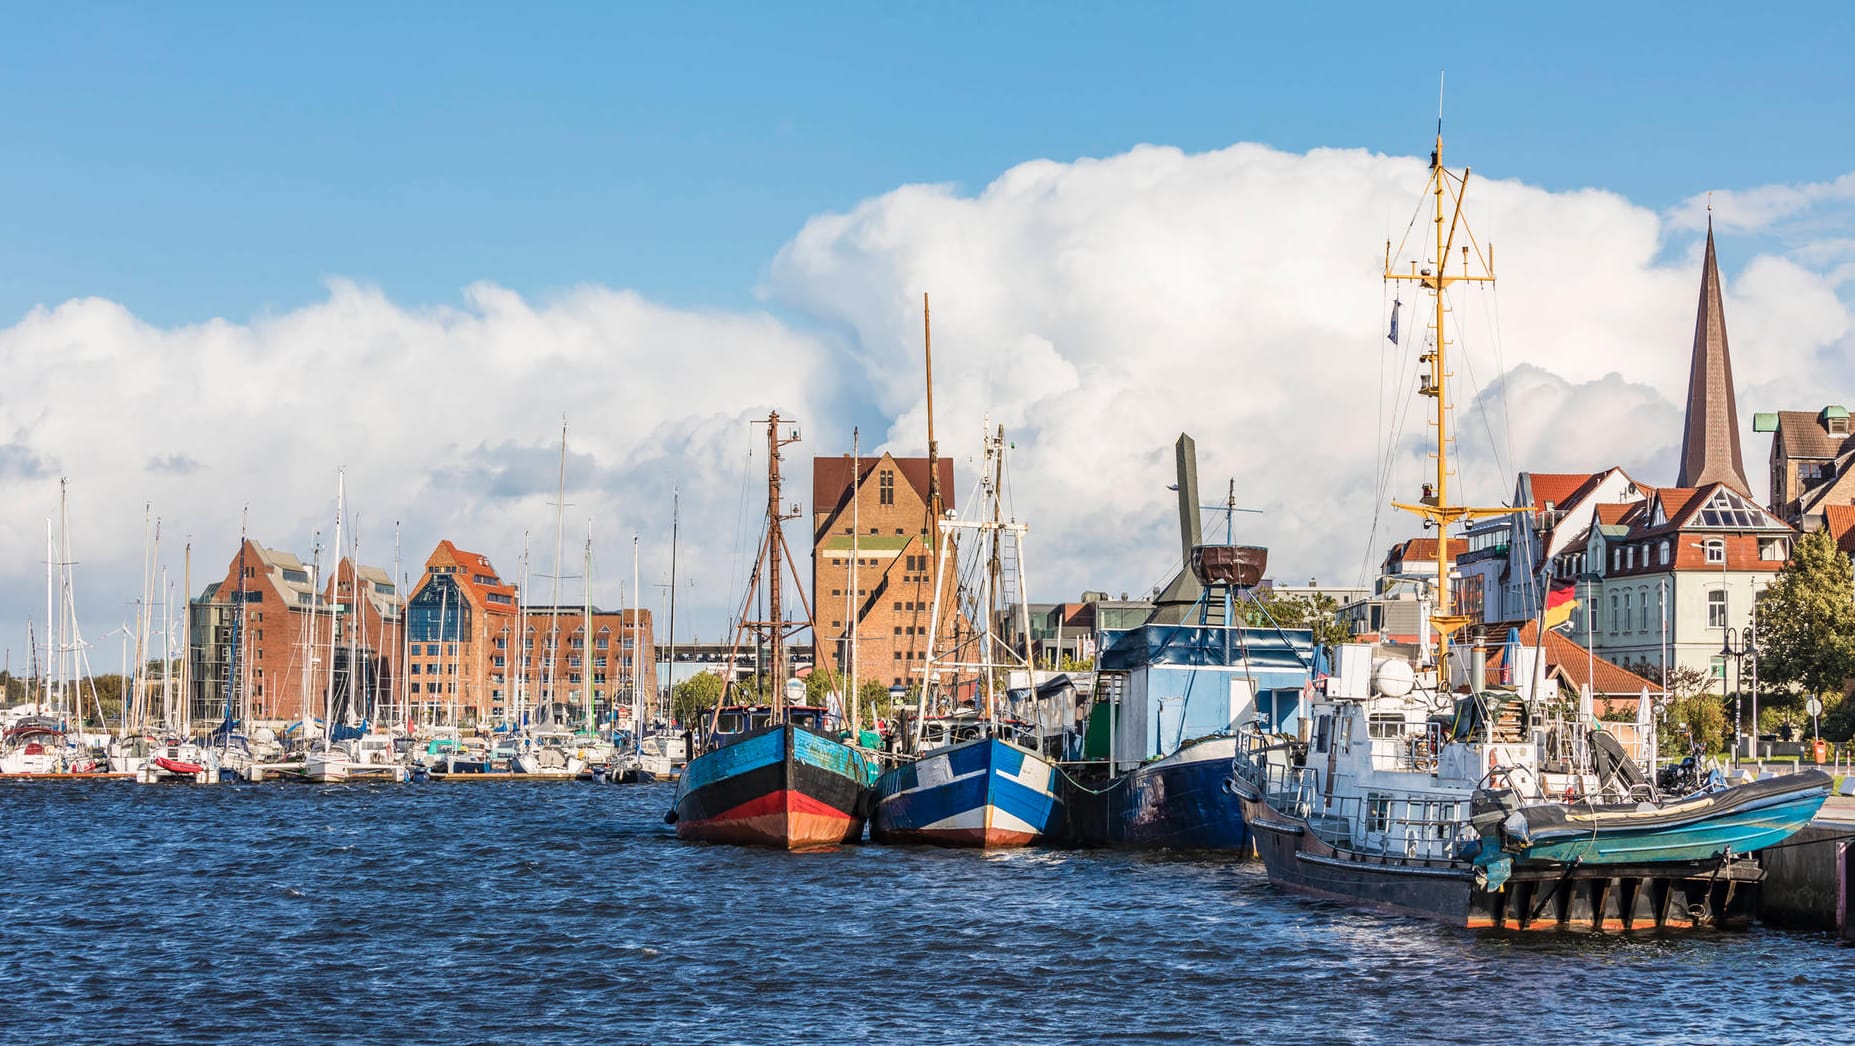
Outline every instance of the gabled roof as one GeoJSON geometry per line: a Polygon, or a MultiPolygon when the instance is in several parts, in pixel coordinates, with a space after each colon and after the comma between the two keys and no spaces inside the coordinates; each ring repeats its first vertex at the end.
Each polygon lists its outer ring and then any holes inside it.
{"type": "MultiPolygon", "coordinates": [[[[848,454],[840,457],[814,457],[813,462],[814,487],[812,501],[814,513],[834,512],[837,508],[848,503],[853,469],[853,460],[848,454]]],[[[928,460],[924,457],[895,457],[886,454],[861,458],[856,464],[860,466],[857,477],[859,486],[886,460],[891,462],[922,501],[926,501],[929,493],[928,474],[928,460]]],[[[955,508],[954,476],[953,461],[942,456],[937,463],[940,480],[940,496],[943,510],[955,508]]]]}
{"type": "Polygon", "coordinates": [[[1822,459],[1835,458],[1855,441],[1855,435],[1830,434],[1822,421],[1822,412],[1798,411],[1779,411],[1775,438],[1785,457],[1822,459]]]}
{"type": "Polygon", "coordinates": [[[422,590],[432,576],[431,567],[439,558],[447,558],[457,565],[457,571],[449,575],[467,594],[477,606],[499,613],[514,613],[515,587],[502,581],[489,560],[481,554],[460,549],[446,538],[441,541],[428,561],[426,574],[417,587],[422,590]],[[492,601],[489,596],[493,594],[504,598],[492,601]],[[493,579],[488,582],[477,580],[481,577],[493,579]]]}
{"type": "Polygon", "coordinates": [[[1599,526],[1624,525],[1630,523],[1634,518],[1642,515],[1644,502],[1626,502],[1595,505],[1596,520],[1599,526]]]}
{"type": "Polygon", "coordinates": [[[1584,488],[1591,485],[1601,477],[1603,473],[1534,473],[1527,473],[1529,490],[1534,508],[1543,510],[1549,502],[1557,509],[1562,509],[1584,488]]]}

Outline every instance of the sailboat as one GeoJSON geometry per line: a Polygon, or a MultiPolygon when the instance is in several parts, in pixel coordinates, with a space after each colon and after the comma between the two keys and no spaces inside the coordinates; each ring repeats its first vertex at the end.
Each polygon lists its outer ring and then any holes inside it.
{"type": "MultiPolygon", "coordinates": [[[[666,780],[675,775],[687,761],[689,755],[687,740],[671,721],[668,697],[675,684],[676,646],[676,600],[678,552],[680,524],[680,491],[673,491],[670,573],[669,577],[666,662],[669,668],[663,681],[656,713],[656,729],[652,733],[639,735],[637,750],[637,775],[639,780],[666,780]]],[[[650,653],[651,662],[654,672],[654,653],[650,653]]],[[[646,653],[640,652],[633,655],[642,658],[646,653]]],[[[641,644],[634,644],[641,652],[641,644]]]]}
{"type": "Polygon", "coordinates": [[[799,590],[807,621],[789,622],[784,615],[782,563],[797,573],[781,527],[788,515],[781,501],[780,449],[798,440],[797,427],[785,427],[777,411],[765,420],[768,442],[768,495],[764,533],[738,621],[724,689],[711,716],[705,752],[691,759],[679,780],[672,808],[666,817],[682,839],[804,849],[860,840],[869,812],[874,766],[862,752],[833,737],[825,709],[801,705],[804,684],[787,678],[787,643],[792,634],[810,627],[811,607],[799,590]],[[742,637],[751,630],[765,649],[769,703],[748,704],[737,697],[741,685],[734,672],[742,637]],[[766,618],[751,621],[756,596],[765,595],[766,618]]]}
{"type": "Polygon", "coordinates": [[[47,577],[46,680],[41,680],[41,693],[36,712],[12,720],[0,735],[0,775],[93,774],[108,772],[108,735],[86,735],[84,700],[88,695],[99,724],[107,724],[97,697],[76,609],[70,543],[67,481],[61,478],[56,525],[51,517],[46,520],[47,577]]]}
{"type": "Polygon", "coordinates": [[[1433,400],[1436,474],[1419,499],[1394,506],[1418,515],[1437,535],[1437,577],[1429,595],[1435,610],[1424,630],[1435,638],[1414,662],[1395,650],[1363,644],[1340,647],[1337,669],[1294,733],[1247,731],[1230,779],[1272,883],[1290,892],[1470,927],[1615,930],[1737,926],[1748,920],[1762,873],[1753,852],[1780,844],[1810,821],[1825,801],[1831,778],[1816,770],[1683,796],[1664,796],[1618,741],[1583,713],[1568,717],[1556,710],[1557,685],[1548,686],[1538,657],[1515,656],[1516,685],[1488,687],[1476,655],[1452,661],[1452,638],[1471,621],[1454,611],[1449,574],[1449,527],[1515,511],[1450,503],[1447,289],[1458,282],[1493,282],[1492,266],[1462,215],[1469,174],[1445,168],[1440,119],[1425,194],[1434,196],[1435,253],[1419,245],[1406,273],[1388,242],[1385,280],[1413,282],[1433,297],[1434,316],[1420,361],[1428,367],[1419,393],[1433,400]],[[1455,685],[1466,677],[1469,693],[1458,696],[1455,685]]]}
{"type": "Polygon", "coordinates": [[[1020,846],[1040,841],[1061,816],[1055,760],[1065,753],[1065,732],[1043,729],[1053,717],[1040,714],[1029,652],[1009,645],[996,633],[1007,612],[1024,617],[1018,634],[1028,643],[1028,602],[1022,586],[1024,523],[1002,518],[1005,443],[1002,425],[995,436],[987,434],[980,498],[969,501],[970,518],[942,523],[946,528],[973,532],[980,566],[977,605],[969,609],[971,629],[957,629],[949,648],[936,649],[945,624],[957,613],[946,596],[966,589],[949,585],[948,564],[955,559],[953,540],[940,540],[923,684],[905,754],[919,754],[879,778],[871,834],[878,842],[914,842],[987,848],[1020,846]],[[1017,583],[1007,592],[1006,574],[1017,583]],[[1000,685],[1018,682],[1014,693],[1000,685]]]}

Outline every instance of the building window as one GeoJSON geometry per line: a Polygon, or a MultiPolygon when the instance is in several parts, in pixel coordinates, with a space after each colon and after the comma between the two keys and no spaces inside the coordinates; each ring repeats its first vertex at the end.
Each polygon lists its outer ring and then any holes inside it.
{"type": "Polygon", "coordinates": [[[1612,621],[1612,631],[1616,631],[1616,621],[1618,613],[1618,607],[1619,599],[1616,594],[1612,594],[1610,601],[1610,610],[1612,621]]]}
{"type": "Polygon", "coordinates": [[[1726,628],[1727,613],[1726,592],[1722,590],[1708,592],[1708,628],[1726,628]]]}
{"type": "Polygon", "coordinates": [[[1648,632],[1650,627],[1649,614],[1649,599],[1647,591],[1643,590],[1639,594],[1639,631],[1648,632]]]}
{"type": "Polygon", "coordinates": [[[1710,564],[1724,564],[1726,560],[1726,548],[1724,539],[1718,538],[1710,538],[1704,542],[1705,561],[1710,564]]]}
{"type": "Polygon", "coordinates": [[[879,505],[894,505],[895,485],[894,474],[892,470],[883,470],[879,475],[879,505]]]}
{"type": "Polygon", "coordinates": [[[1626,633],[1631,631],[1632,615],[1632,595],[1625,592],[1622,597],[1622,615],[1620,619],[1620,630],[1626,633]]]}
{"type": "Polygon", "coordinates": [[[1665,539],[1660,542],[1658,555],[1659,565],[1664,566],[1668,566],[1670,559],[1670,542],[1665,539]]]}
{"type": "Polygon", "coordinates": [[[410,674],[416,675],[421,674],[421,664],[416,662],[410,666],[410,674]]]}
{"type": "Polygon", "coordinates": [[[1775,561],[1782,562],[1786,557],[1785,539],[1775,537],[1759,538],[1759,557],[1761,561],[1775,561]]]}

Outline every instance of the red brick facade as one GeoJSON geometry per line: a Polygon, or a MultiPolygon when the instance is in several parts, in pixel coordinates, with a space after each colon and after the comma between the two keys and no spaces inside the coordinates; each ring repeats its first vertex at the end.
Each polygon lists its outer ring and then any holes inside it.
{"type": "MultiPolygon", "coordinates": [[[[896,458],[888,454],[862,459],[854,485],[852,458],[814,458],[814,531],[812,584],[818,663],[844,671],[851,631],[845,622],[856,619],[859,679],[909,686],[919,682],[927,650],[934,600],[935,563],[928,539],[928,471],[926,458],[896,458]],[[853,557],[856,571],[855,595],[850,593],[853,557]]],[[[938,462],[943,513],[954,508],[954,475],[951,461],[938,462]]],[[[952,607],[956,588],[957,558],[948,552],[943,607],[952,607]]],[[[940,622],[938,646],[944,648],[952,639],[957,623],[949,617],[940,622]]]]}

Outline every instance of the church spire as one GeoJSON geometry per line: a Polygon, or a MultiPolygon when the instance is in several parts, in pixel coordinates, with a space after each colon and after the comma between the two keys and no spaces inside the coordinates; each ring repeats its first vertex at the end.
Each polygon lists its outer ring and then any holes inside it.
{"type": "Polygon", "coordinates": [[[1710,214],[1707,236],[1688,389],[1680,469],[1677,486],[1694,487],[1720,481],[1751,497],[1743,466],[1733,380],[1710,214]]]}

